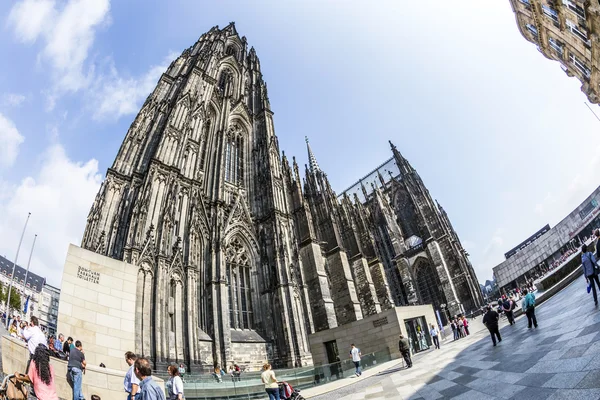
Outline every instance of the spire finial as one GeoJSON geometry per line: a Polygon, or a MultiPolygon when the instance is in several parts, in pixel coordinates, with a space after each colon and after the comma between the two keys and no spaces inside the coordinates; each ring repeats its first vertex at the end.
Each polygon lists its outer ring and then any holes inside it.
{"type": "Polygon", "coordinates": [[[313,153],[309,143],[309,140],[307,136],[305,136],[305,140],[307,145],[308,154],[310,169],[311,173],[316,173],[317,171],[321,171],[317,162],[316,158],[313,153]]]}

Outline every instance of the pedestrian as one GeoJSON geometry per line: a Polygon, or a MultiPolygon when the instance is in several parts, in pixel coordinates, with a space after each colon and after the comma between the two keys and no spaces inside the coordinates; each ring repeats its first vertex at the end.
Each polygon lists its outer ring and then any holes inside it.
{"type": "Polygon", "coordinates": [[[351,346],[350,355],[354,364],[355,368],[355,375],[358,377],[362,375],[361,369],[360,366],[361,354],[360,349],[359,349],[353,344],[351,344],[351,346]]]}
{"type": "Polygon", "coordinates": [[[586,244],[583,244],[581,249],[582,255],[581,254],[582,266],[583,272],[587,282],[591,287],[593,293],[593,297],[595,305],[598,305],[597,291],[596,286],[600,291],[600,282],[598,278],[598,268],[596,264],[596,258],[591,251],[589,252],[586,244]]]}
{"type": "Polygon", "coordinates": [[[72,382],[73,396],[73,400],[85,400],[82,390],[82,376],[86,366],[85,356],[82,350],[82,345],[81,341],[77,340],[74,348],[70,352],[68,364],[68,381],[72,382]]]}
{"type": "Polygon", "coordinates": [[[278,383],[277,379],[276,379],[274,371],[271,369],[271,365],[268,363],[263,364],[263,370],[261,377],[262,382],[265,386],[265,390],[269,397],[269,400],[280,400],[280,395],[278,383]]]}
{"type": "Polygon", "coordinates": [[[470,334],[468,328],[469,324],[468,323],[468,319],[464,316],[462,317],[464,330],[465,331],[465,335],[468,336],[470,334]]]}
{"type": "Polygon", "coordinates": [[[532,329],[532,323],[535,328],[539,327],[538,326],[537,321],[535,314],[535,298],[534,294],[530,292],[525,288],[522,293],[525,295],[524,299],[522,303],[523,310],[525,311],[528,321],[528,329],[532,329]]]}
{"type": "Polygon", "coordinates": [[[496,336],[498,340],[498,343],[502,341],[499,331],[498,326],[499,316],[497,312],[493,310],[491,306],[488,306],[488,312],[484,315],[483,320],[484,325],[488,328],[491,338],[492,338],[493,346],[497,346],[496,340],[496,336]]]}
{"type": "Polygon", "coordinates": [[[48,348],[42,344],[39,344],[35,351],[29,367],[29,370],[27,374],[23,375],[17,372],[15,372],[16,379],[23,382],[30,382],[35,393],[35,397],[39,400],[58,400],[58,396],[56,390],[54,380],[54,371],[49,359],[50,353],[48,348]]]}
{"type": "Polygon", "coordinates": [[[515,307],[515,303],[513,299],[511,293],[510,298],[504,300],[503,305],[503,310],[507,317],[509,324],[511,325],[515,324],[513,311],[515,307]]]}
{"type": "Polygon", "coordinates": [[[54,342],[54,350],[57,352],[63,352],[63,346],[64,336],[61,332],[58,336],[58,337],[54,342]]]}
{"type": "Polygon", "coordinates": [[[408,339],[403,336],[403,334],[399,334],[399,350],[403,357],[405,362],[406,362],[407,368],[411,368],[412,366],[412,362],[410,352],[410,348],[409,344],[408,339]]]}
{"type": "Polygon", "coordinates": [[[455,320],[451,320],[451,327],[453,334],[453,339],[455,342],[458,338],[457,327],[457,323],[456,325],[455,320]]]}
{"type": "Polygon", "coordinates": [[[68,337],[66,341],[64,342],[63,346],[63,350],[62,350],[68,358],[71,349],[74,347],[73,344],[73,339],[72,337],[68,337]]]}
{"type": "Polygon", "coordinates": [[[39,322],[36,316],[32,316],[29,326],[22,330],[22,338],[26,341],[30,356],[26,366],[25,374],[28,374],[30,363],[39,344],[41,344],[48,348],[46,338],[44,334],[39,327],[39,322]]]}
{"type": "Polygon", "coordinates": [[[127,351],[124,356],[127,364],[129,368],[124,378],[124,389],[127,394],[127,400],[138,400],[140,397],[140,381],[137,377],[134,370],[134,365],[137,358],[136,354],[130,351],[127,351]]]}
{"type": "Polygon", "coordinates": [[[461,338],[465,337],[464,325],[464,321],[459,317],[457,317],[458,324],[459,330],[459,335],[461,338]]]}
{"type": "Polygon", "coordinates": [[[434,343],[436,349],[440,349],[439,341],[438,332],[434,325],[435,324],[431,324],[430,334],[434,343]]]}
{"type": "Polygon", "coordinates": [[[178,371],[182,381],[184,382],[184,378],[186,371],[186,369],[183,363],[182,362],[179,366],[178,371]]]}
{"type": "Polygon", "coordinates": [[[179,374],[179,368],[175,365],[170,365],[168,368],[168,372],[170,377],[166,385],[168,389],[168,400],[183,400],[184,396],[183,382],[179,374]]]}
{"type": "Polygon", "coordinates": [[[140,381],[140,400],[166,400],[164,392],[156,383],[152,378],[152,370],[150,362],[147,358],[138,357],[135,362],[134,367],[135,375],[140,381]]]}

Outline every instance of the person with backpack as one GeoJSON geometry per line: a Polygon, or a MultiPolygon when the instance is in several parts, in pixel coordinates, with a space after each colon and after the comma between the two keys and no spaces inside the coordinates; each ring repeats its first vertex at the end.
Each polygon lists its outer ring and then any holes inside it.
{"type": "Polygon", "coordinates": [[[598,268],[596,264],[596,258],[593,253],[588,251],[587,245],[584,243],[581,249],[581,256],[582,266],[583,272],[587,282],[591,287],[593,294],[594,302],[596,306],[598,305],[597,292],[596,286],[600,291],[600,282],[598,276],[598,268]]]}
{"type": "Polygon", "coordinates": [[[515,304],[513,300],[511,294],[510,298],[504,300],[503,305],[503,310],[507,317],[509,324],[511,325],[515,324],[514,315],[513,311],[515,307],[515,304]]]}
{"type": "Polygon", "coordinates": [[[523,310],[525,311],[528,321],[528,329],[532,329],[532,323],[535,328],[539,327],[538,326],[537,321],[535,314],[535,298],[534,294],[525,289],[524,288],[523,293],[525,296],[522,303],[523,310]]]}

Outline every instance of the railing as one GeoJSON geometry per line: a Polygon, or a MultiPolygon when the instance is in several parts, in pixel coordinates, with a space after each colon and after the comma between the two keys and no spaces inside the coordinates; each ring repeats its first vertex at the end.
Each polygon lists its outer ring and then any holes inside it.
{"type": "MultiPolygon", "coordinates": [[[[227,374],[218,376],[214,374],[208,374],[192,376],[186,374],[184,385],[184,393],[186,400],[231,399],[260,399],[267,398],[260,376],[260,372],[247,372],[236,375],[227,374]]],[[[353,362],[349,359],[335,363],[317,366],[288,369],[273,369],[278,381],[284,381],[290,384],[294,389],[301,389],[325,384],[334,381],[354,376],[355,368],[353,362]]],[[[382,351],[363,355],[361,359],[361,369],[366,370],[392,359],[389,351],[382,351]]]]}

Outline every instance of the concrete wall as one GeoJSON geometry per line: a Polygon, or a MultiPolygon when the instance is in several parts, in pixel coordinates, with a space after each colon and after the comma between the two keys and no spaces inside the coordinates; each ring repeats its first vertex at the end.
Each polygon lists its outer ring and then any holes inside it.
{"type": "Polygon", "coordinates": [[[64,268],[58,316],[58,332],[82,342],[88,366],[103,363],[109,368],[124,370],[128,369],[123,357],[126,351],[135,351],[135,331],[134,327],[136,292],[137,270],[135,266],[88,251],[71,244],[69,248],[64,268]]]}
{"type": "Polygon", "coordinates": [[[600,213],[600,206],[596,206],[592,211],[583,218],[578,213],[594,200],[600,205],[600,187],[599,187],[589,196],[574,210],[554,227],[537,240],[513,256],[493,268],[495,278],[499,287],[503,287],[544,261],[551,256],[578,234],[582,230],[600,213]]]}
{"type": "Polygon", "coordinates": [[[428,325],[432,323],[437,326],[435,314],[432,305],[424,305],[420,306],[396,307],[354,322],[335,328],[319,332],[309,335],[309,341],[315,365],[322,365],[328,363],[324,342],[335,340],[342,360],[349,358],[348,354],[352,343],[358,347],[363,355],[374,352],[389,351],[393,358],[399,358],[401,355],[398,349],[398,335],[402,332],[406,337],[405,320],[417,317],[424,316],[428,325]]]}
{"type": "MultiPolygon", "coordinates": [[[[92,394],[98,395],[103,399],[124,399],[123,381],[125,372],[117,370],[88,365],[85,375],[83,377],[83,383],[82,387],[85,398],[89,400],[92,394]]],[[[2,364],[4,373],[9,374],[16,372],[24,373],[29,354],[27,349],[23,341],[7,336],[2,336],[2,364]]],[[[51,358],[51,363],[55,374],[54,378],[59,398],[72,399],[72,390],[66,381],[67,367],[67,362],[53,358],[51,358]]],[[[164,389],[164,383],[162,379],[154,377],[155,381],[164,389]]]]}

